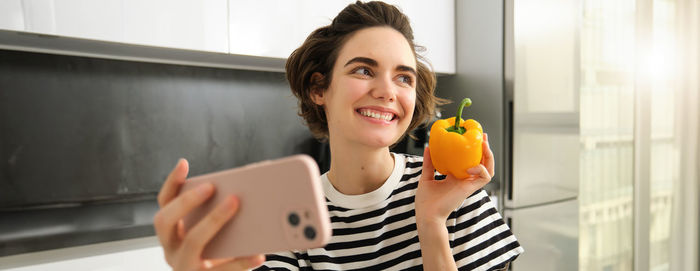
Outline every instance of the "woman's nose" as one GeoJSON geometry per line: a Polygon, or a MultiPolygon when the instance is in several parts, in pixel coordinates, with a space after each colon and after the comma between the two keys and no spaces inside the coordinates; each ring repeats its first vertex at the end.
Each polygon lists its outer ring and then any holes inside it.
{"type": "Polygon", "coordinates": [[[374,83],[372,86],[371,95],[375,98],[384,100],[388,102],[394,102],[396,99],[396,85],[393,84],[391,77],[387,75],[388,76],[381,76],[375,77],[374,83]]]}

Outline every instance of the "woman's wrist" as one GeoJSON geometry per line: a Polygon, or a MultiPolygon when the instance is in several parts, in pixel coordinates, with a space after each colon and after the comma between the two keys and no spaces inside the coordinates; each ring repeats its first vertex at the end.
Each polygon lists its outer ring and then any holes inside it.
{"type": "Polygon", "coordinates": [[[423,266],[425,270],[456,270],[456,267],[449,242],[449,233],[446,226],[446,220],[432,219],[421,219],[417,224],[417,229],[423,260],[423,266]]]}
{"type": "Polygon", "coordinates": [[[421,229],[429,230],[432,231],[442,229],[446,229],[446,218],[442,218],[435,216],[416,216],[416,224],[417,228],[420,232],[421,229]]]}
{"type": "Polygon", "coordinates": [[[430,246],[434,248],[441,247],[445,245],[449,246],[449,240],[448,231],[445,223],[440,223],[435,221],[433,222],[429,222],[417,223],[417,231],[419,238],[419,240],[422,246],[426,245],[430,246]]]}
{"type": "Polygon", "coordinates": [[[445,220],[438,220],[432,219],[428,220],[422,219],[424,220],[417,221],[416,225],[420,243],[423,246],[427,245],[433,247],[433,248],[442,247],[446,245],[449,247],[449,238],[445,220]]]}
{"type": "Polygon", "coordinates": [[[415,218],[416,218],[416,224],[418,228],[423,227],[438,228],[443,228],[446,226],[446,222],[448,217],[443,215],[439,214],[440,212],[433,210],[429,208],[419,208],[423,206],[417,206],[415,218]]]}

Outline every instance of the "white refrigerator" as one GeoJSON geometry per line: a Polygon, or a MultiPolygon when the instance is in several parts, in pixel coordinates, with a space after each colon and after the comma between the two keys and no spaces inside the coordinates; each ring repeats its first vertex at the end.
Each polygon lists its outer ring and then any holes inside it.
{"type": "Polygon", "coordinates": [[[578,234],[579,150],[580,146],[579,119],[580,54],[578,37],[581,18],[581,0],[504,0],[504,117],[505,157],[504,182],[501,196],[504,218],[526,251],[511,265],[511,270],[578,270],[578,234]]]}
{"type": "MultiPolygon", "coordinates": [[[[580,60],[579,33],[582,0],[507,0],[501,1],[455,0],[456,36],[456,74],[439,76],[436,95],[456,102],[468,96],[475,103],[463,112],[463,117],[477,119],[487,132],[496,163],[494,179],[484,188],[498,204],[499,210],[525,250],[511,266],[512,271],[578,270],[579,205],[577,200],[579,192],[579,150],[580,146],[579,111],[580,60]]],[[[443,117],[449,117],[457,110],[455,103],[442,106],[443,117]]]]}

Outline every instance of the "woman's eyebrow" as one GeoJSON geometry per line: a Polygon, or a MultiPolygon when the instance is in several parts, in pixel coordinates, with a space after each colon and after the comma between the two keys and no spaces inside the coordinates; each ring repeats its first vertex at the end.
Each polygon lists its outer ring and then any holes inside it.
{"type": "MultiPolygon", "coordinates": [[[[360,63],[364,63],[368,65],[373,67],[377,67],[379,63],[375,60],[370,58],[364,57],[355,57],[347,62],[344,66],[347,66],[353,63],[359,62],[360,63]]],[[[406,71],[411,73],[415,75],[417,74],[414,68],[404,65],[398,65],[396,68],[397,71],[406,71]]]]}
{"type": "Polygon", "coordinates": [[[347,62],[344,66],[347,66],[353,63],[358,62],[364,63],[373,67],[379,66],[377,61],[370,58],[364,57],[355,57],[347,62]]]}
{"type": "Polygon", "coordinates": [[[409,66],[403,65],[398,65],[396,69],[398,71],[407,71],[411,73],[415,76],[417,75],[417,74],[415,69],[409,66]]]}

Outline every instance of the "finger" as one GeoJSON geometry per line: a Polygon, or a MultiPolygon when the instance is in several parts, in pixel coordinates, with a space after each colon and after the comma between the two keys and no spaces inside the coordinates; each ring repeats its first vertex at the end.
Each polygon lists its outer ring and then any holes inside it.
{"type": "Polygon", "coordinates": [[[250,269],[255,268],[263,264],[265,260],[265,255],[256,255],[254,256],[245,257],[241,257],[219,264],[208,270],[216,271],[231,270],[246,270],[250,269]]]}
{"type": "Polygon", "coordinates": [[[196,188],[188,191],[177,197],[154,215],[154,225],[157,234],[164,248],[171,248],[175,246],[177,240],[180,240],[178,233],[178,224],[181,219],[195,208],[207,200],[213,193],[214,189],[213,185],[209,183],[205,183],[196,187],[196,188]]]}
{"type": "Polygon", "coordinates": [[[208,214],[192,228],[187,232],[183,246],[185,250],[185,255],[199,256],[207,243],[218,233],[222,226],[228,222],[238,209],[240,204],[237,198],[232,196],[226,198],[208,214]]]}
{"type": "Polygon", "coordinates": [[[178,220],[177,225],[177,230],[176,228],[178,240],[184,239],[185,235],[185,227],[184,222],[181,218],[181,220],[178,220]]]}
{"type": "Polygon", "coordinates": [[[467,173],[468,173],[475,176],[476,178],[474,179],[479,179],[483,180],[490,181],[492,176],[488,173],[488,171],[484,165],[480,164],[476,166],[469,169],[468,169],[467,173]]]}
{"type": "Polygon", "coordinates": [[[484,140],[482,143],[482,163],[486,168],[487,169],[490,176],[493,177],[495,169],[495,160],[493,156],[493,153],[490,147],[490,145],[488,141],[488,137],[486,133],[484,133],[484,140]]]}
{"type": "Polygon", "coordinates": [[[423,160],[422,169],[422,173],[421,178],[424,179],[429,180],[434,179],[434,175],[435,169],[432,163],[432,159],[431,159],[429,147],[424,148],[423,160]]]}
{"type": "Polygon", "coordinates": [[[221,265],[234,260],[236,258],[222,258],[218,259],[208,259],[203,261],[204,266],[208,269],[221,265]]]}
{"type": "Polygon", "coordinates": [[[182,184],[183,184],[186,178],[188,173],[189,167],[188,163],[186,159],[181,158],[166,179],[166,180],[162,186],[158,195],[158,203],[161,208],[164,206],[174,198],[176,197],[182,184]]]}

